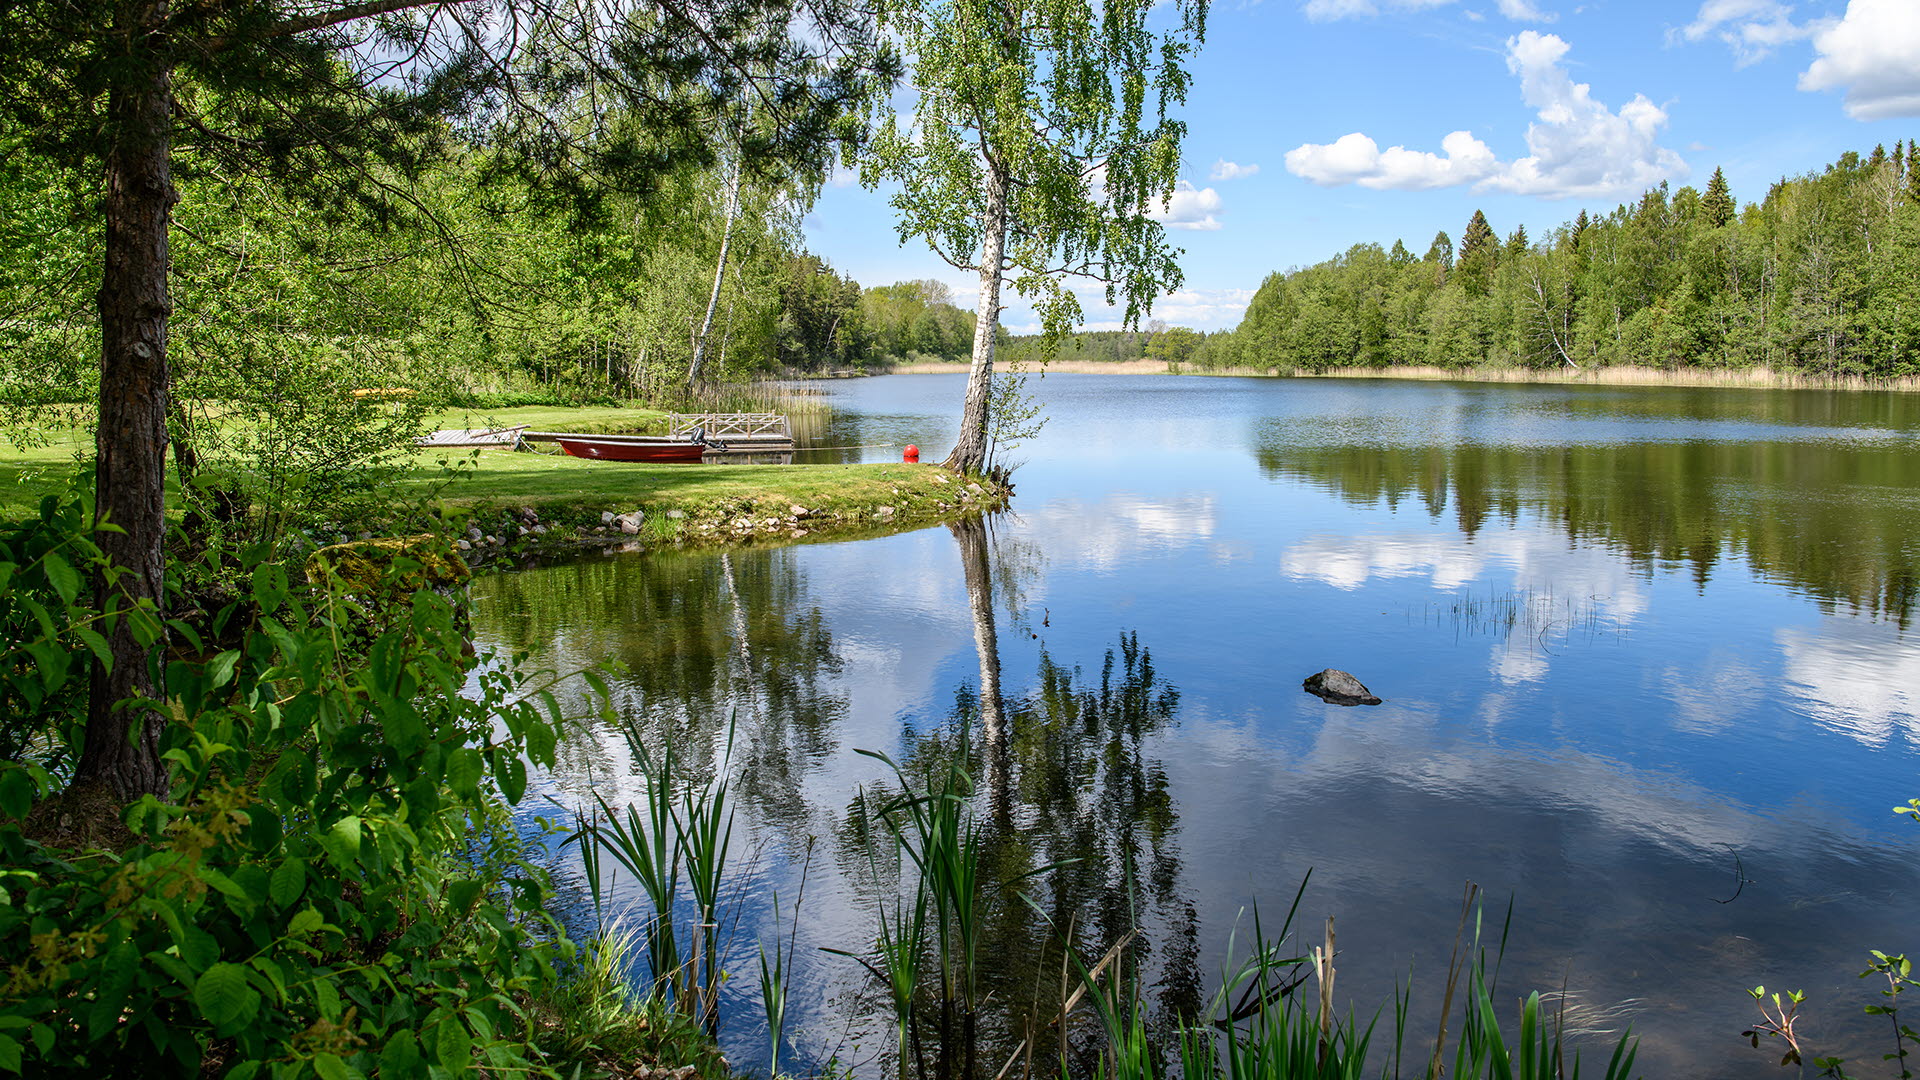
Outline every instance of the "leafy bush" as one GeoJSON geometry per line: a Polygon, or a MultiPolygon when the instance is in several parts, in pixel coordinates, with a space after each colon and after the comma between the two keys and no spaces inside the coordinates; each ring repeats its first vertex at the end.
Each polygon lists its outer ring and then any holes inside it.
{"type": "MultiPolygon", "coordinates": [[[[213,617],[211,630],[238,647],[208,654],[196,629],[174,622],[175,652],[195,656],[166,665],[173,715],[164,747],[177,779],[172,796],[127,806],[115,851],[73,845],[69,821],[87,810],[72,789],[41,801],[78,732],[63,721],[0,765],[0,1041],[0,1072],[84,1076],[213,1073],[233,1077],[404,1077],[483,1066],[547,1074],[522,1003],[554,986],[556,963],[572,951],[544,913],[542,876],[521,862],[502,809],[523,797],[529,768],[553,762],[558,718],[551,696],[528,690],[513,658],[470,657],[453,602],[421,590],[372,634],[354,596],[299,588],[277,564],[252,566],[247,597],[213,617]]],[[[74,581],[101,568],[78,504],[43,510],[40,522],[0,530],[0,618],[25,631],[0,653],[12,700],[69,709],[70,686],[44,652],[68,647],[98,615],[85,608],[74,581]]],[[[419,564],[396,555],[391,573],[419,573],[419,564]]]]}

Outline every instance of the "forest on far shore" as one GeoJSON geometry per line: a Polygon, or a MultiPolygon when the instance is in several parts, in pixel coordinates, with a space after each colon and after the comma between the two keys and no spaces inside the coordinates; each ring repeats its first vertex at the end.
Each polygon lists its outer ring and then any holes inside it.
{"type": "MultiPolygon", "coordinates": [[[[1419,255],[1402,240],[1387,248],[1364,242],[1320,264],[1267,276],[1236,329],[1203,335],[1180,326],[1084,334],[1061,346],[1057,356],[1079,360],[1159,359],[1203,369],[1324,371],[1331,368],[1409,366],[1585,369],[1618,365],[1723,369],[1768,368],[1820,377],[1888,378],[1920,374],[1920,145],[1846,154],[1822,171],[1781,181],[1743,208],[1718,169],[1704,189],[1658,187],[1604,215],[1582,211],[1543,237],[1530,237],[1523,225],[1505,234],[1477,210],[1457,237],[1440,230],[1419,255]]],[[[1015,338],[1012,354],[1038,359],[1038,341],[1015,338]]]]}

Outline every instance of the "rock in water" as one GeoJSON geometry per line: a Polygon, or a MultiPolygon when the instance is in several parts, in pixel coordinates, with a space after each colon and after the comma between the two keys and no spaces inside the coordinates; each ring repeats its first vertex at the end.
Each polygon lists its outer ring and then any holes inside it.
{"type": "Polygon", "coordinates": [[[1363,705],[1378,705],[1382,703],[1382,699],[1374,695],[1350,673],[1336,669],[1326,669],[1308,677],[1303,683],[1304,690],[1321,698],[1330,703],[1346,706],[1363,705]]]}

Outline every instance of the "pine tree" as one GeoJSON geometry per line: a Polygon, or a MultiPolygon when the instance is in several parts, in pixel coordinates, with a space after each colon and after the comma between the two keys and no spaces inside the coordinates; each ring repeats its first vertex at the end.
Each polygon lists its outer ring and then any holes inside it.
{"type": "Polygon", "coordinates": [[[1485,296],[1490,286],[1492,274],[1498,260],[1499,240],[1481,210],[1476,209],[1462,237],[1457,260],[1458,271],[1468,294],[1475,297],[1485,296]]]}
{"type": "Polygon", "coordinates": [[[1717,167],[1709,182],[1702,202],[1702,206],[1709,224],[1716,228],[1726,226],[1732,219],[1736,208],[1722,169],[1717,167]]]}
{"type": "Polygon", "coordinates": [[[1876,168],[1887,161],[1888,157],[1884,144],[1876,144],[1868,160],[1868,166],[1876,168]]]}
{"type": "Polygon", "coordinates": [[[1476,209],[1463,234],[1458,251],[1458,260],[1463,266],[1470,260],[1495,243],[1495,234],[1481,210],[1476,209]]]}
{"type": "Polygon", "coordinates": [[[1574,221],[1571,232],[1572,247],[1577,251],[1580,247],[1585,234],[1591,226],[1591,219],[1587,211],[1583,208],[1579,212],[1574,221]]]}
{"type": "Polygon", "coordinates": [[[1906,166],[1908,199],[1920,205],[1920,140],[1908,140],[1906,166]]]}
{"type": "Polygon", "coordinates": [[[1388,255],[1389,264],[1395,267],[1403,267],[1416,261],[1402,239],[1396,239],[1388,255]]]}
{"type": "Polygon", "coordinates": [[[1509,235],[1506,248],[1507,254],[1510,259],[1517,259],[1526,255],[1529,251],[1531,246],[1526,228],[1522,223],[1509,235]]]}

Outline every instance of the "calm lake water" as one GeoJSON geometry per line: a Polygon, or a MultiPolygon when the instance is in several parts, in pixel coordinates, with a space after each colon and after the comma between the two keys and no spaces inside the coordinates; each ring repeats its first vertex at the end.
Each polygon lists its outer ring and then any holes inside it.
{"type": "MultiPolygon", "coordinates": [[[[1783,1076],[1738,1035],[1754,1016],[1745,988],[1802,989],[1809,1048],[1878,1063],[1885,1021],[1867,1022],[1866,949],[1920,950],[1920,826],[1889,811],[1920,792],[1920,397],[1893,395],[1340,381],[1054,375],[1031,382],[1050,419],[1041,437],[1018,451],[1014,508],[981,531],[936,527],[868,540],[715,553],[608,553],[488,578],[474,585],[479,637],[561,669],[608,663],[622,722],[712,768],[734,719],[736,919],[723,1038],[735,1063],[766,1062],[755,943],[773,940],[773,906],[804,890],[785,1069],[836,1060],[864,1077],[891,1074],[891,1025],[856,963],[818,950],[869,948],[875,880],[859,839],[858,793],[887,789],[889,771],[857,748],[925,762],[953,752],[957,729],[978,725],[984,638],[1006,702],[1004,722],[970,737],[992,876],[1077,860],[992,895],[986,951],[996,1006],[986,1040],[1004,1056],[1024,1003],[1056,991],[1061,926],[1094,956],[1133,925],[1154,1010],[1166,1016],[1203,1002],[1257,902],[1270,931],[1308,875],[1298,927],[1338,918],[1341,998],[1368,1015],[1412,972],[1416,1022],[1407,1056],[1423,1059],[1467,880],[1483,886],[1492,930],[1514,905],[1502,991],[1566,989],[1576,1027],[1636,1031],[1648,1077],[1783,1076]],[[1350,670],[1386,701],[1379,707],[1339,708],[1301,692],[1301,679],[1327,666],[1350,670]]],[[[960,376],[901,376],[821,384],[836,412],[816,446],[918,443],[933,462],[950,446],[963,383],[960,376]]],[[[570,807],[598,792],[617,805],[641,791],[621,725],[604,724],[571,737],[548,793],[570,807]]],[[[573,918],[592,918],[570,851],[555,850],[573,918]]],[[[818,460],[894,460],[898,450],[817,451],[818,460]]]]}

